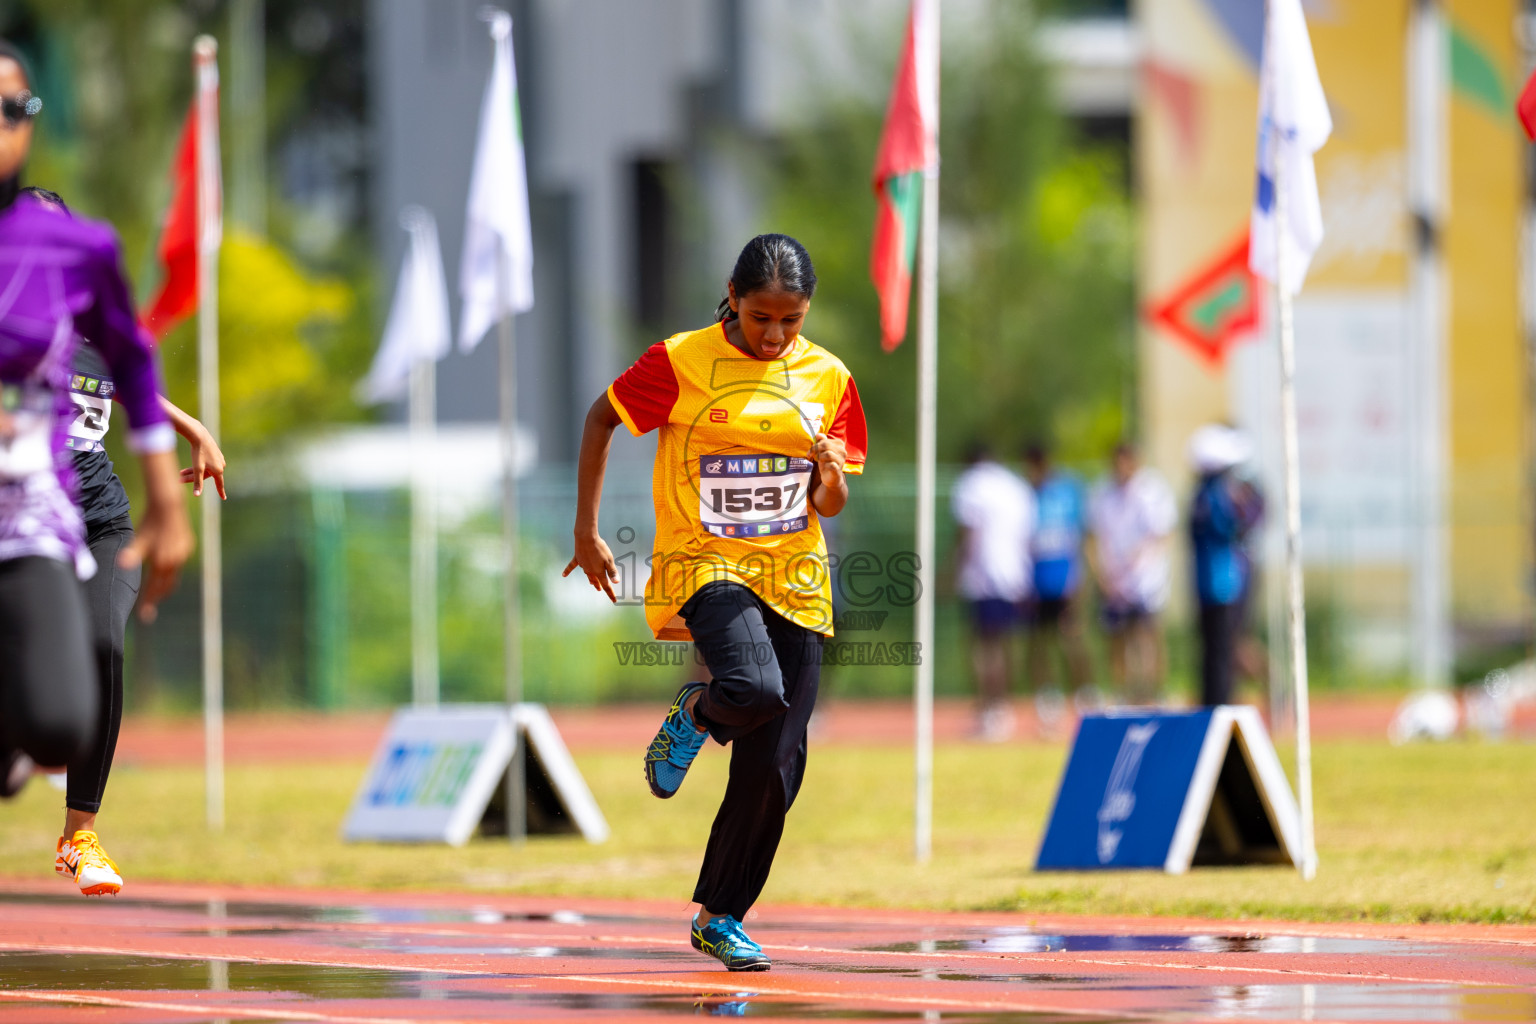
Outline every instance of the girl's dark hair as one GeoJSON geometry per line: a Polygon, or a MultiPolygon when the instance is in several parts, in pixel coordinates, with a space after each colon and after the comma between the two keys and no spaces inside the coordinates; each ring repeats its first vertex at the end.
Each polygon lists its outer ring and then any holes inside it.
{"type": "MultiPolygon", "coordinates": [[[[739,255],[729,281],[734,286],[737,297],[742,298],[751,293],[773,287],[809,299],[814,295],[817,279],[812,262],[806,250],[795,238],[782,234],[761,234],[749,241],[739,255]]],[[[734,317],[727,298],[721,301],[716,311],[717,321],[723,321],[734,317]]]]}
{"type": "Polygon", "coordinates": [[[22,51],[14,44],[8,40],[0,37],[0,59],[10,59],[16,62],[20,68],[29,90],[33,87],[34,80],[31,66],[29,61],[22,51]]]}

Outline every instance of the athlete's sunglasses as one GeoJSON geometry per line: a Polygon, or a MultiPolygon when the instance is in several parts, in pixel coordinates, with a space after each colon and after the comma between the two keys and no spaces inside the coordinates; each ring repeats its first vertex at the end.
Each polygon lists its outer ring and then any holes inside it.
{"type": "Polygon", "coordinates": [[[23,121],[31,119],[42,109],[42,100],[28,91],[23,91],[12,97],[0,97],[0,115],[8,127],[15,127],[23,121]]]}

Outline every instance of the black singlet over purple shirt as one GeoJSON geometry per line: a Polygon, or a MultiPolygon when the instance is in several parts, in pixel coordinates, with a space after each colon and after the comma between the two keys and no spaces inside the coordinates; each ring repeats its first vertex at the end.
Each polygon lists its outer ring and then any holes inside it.
{"type": "Polygon", "coordinates": [[[73,466],[77,479],[77,498],[82,517],[88,526],[112,521],[130,512],[129,500],[110,457],[101,443],[108,430],[115,386],[105,360],[89,342],[82,342],[75,352],[70,383],[70,397],[75,406],[76,416],[70,424],[66,443],[72,450],[73,466]]]}

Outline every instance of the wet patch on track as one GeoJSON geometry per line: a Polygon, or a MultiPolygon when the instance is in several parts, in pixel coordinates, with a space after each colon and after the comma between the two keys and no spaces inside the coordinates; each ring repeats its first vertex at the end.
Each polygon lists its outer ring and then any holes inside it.
{"type": "Polygon", "coordinates": [[[136,897],[104,902],[0,887],[0,1024],[72,1024],[103,1020],[150,1024],[268,1020],[327,1022],[650,1020],[705,1016],[787,1021],[844,1020],[1054,1024],[1059,1021],[1507,1021],[1536,1019],[1536,937],[1489,928],[1459,932],[1375,929],[1177,927],[1141,919],[1020,921],[1007,915],[763,910],[747,927],[776,961],[768,974],[732,975],[688,946],[685,908],[597,901],[387,896],[354,901],[306,901],[290,890],[264,900],[241,892],[196,899],[173,887],[138,886],[136,897]]]}

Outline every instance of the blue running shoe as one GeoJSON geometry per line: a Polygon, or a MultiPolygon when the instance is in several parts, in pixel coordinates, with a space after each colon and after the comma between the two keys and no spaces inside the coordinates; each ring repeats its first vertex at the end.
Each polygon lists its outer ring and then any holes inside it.
{"type": "Polygon", "coordinates": [[[691,930],[691,940],[694,948],[718,959],[732,972],[747,971],[766,971],[771,969],[771,960],[763,951],[761,947],[746,935],[740,922],[732,916],[713,919],[701,928],[695,917],[691,930]]]}
{"type": "Polygon", "coordinates": [[[645,775],[652,793],[659,798],[668,799],[677,792],[686,773],[707,739],[707,733],[697,731],[693,715],[684,707],[693,692],[704,689],[707,684],[700,682],[690,682],[681,689],[645,755],[645,775]]]}

